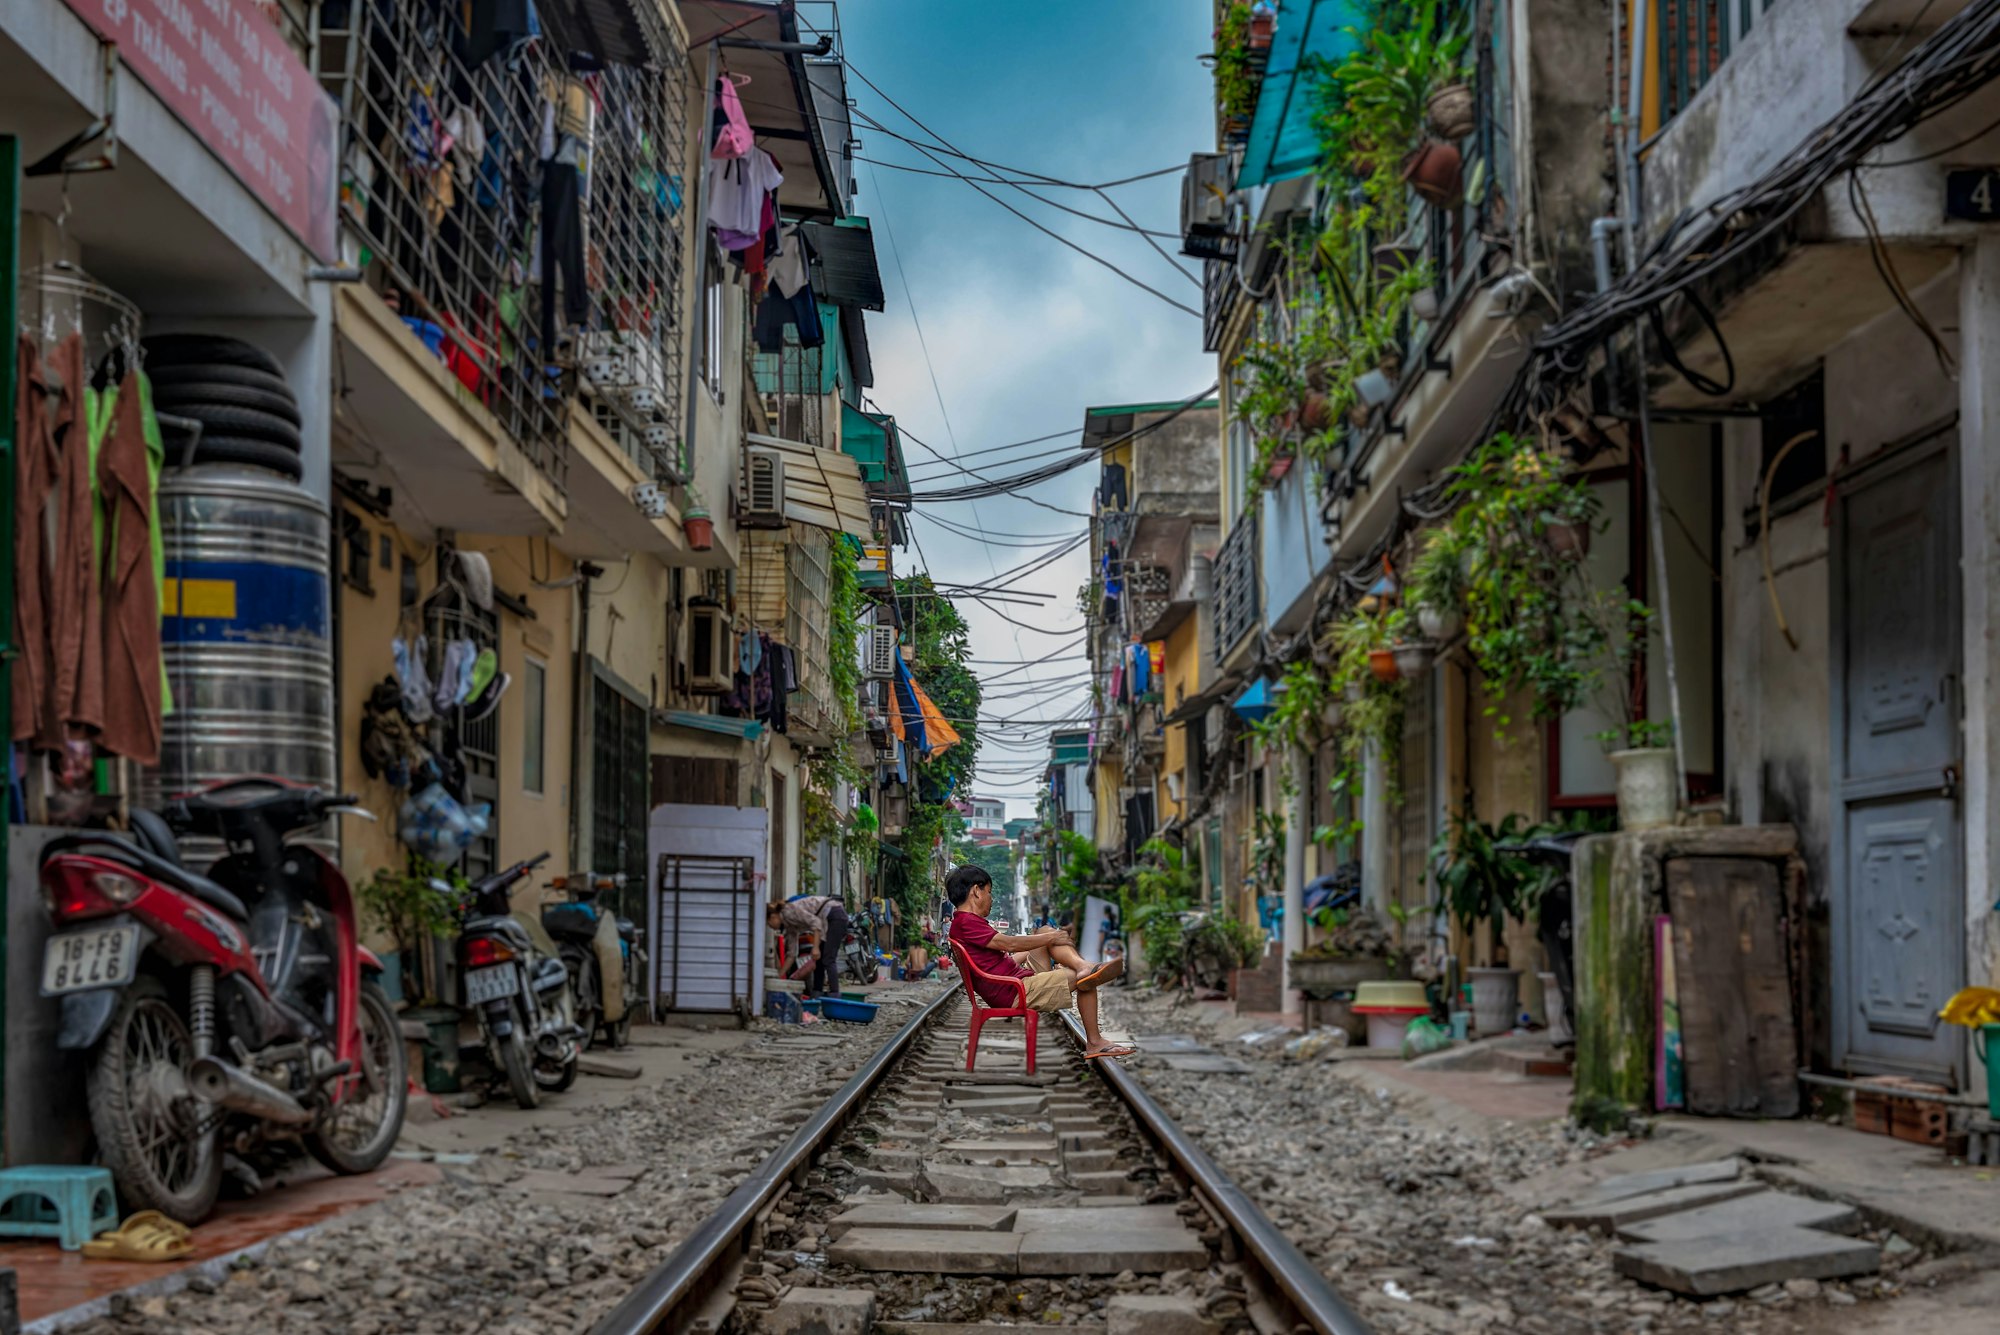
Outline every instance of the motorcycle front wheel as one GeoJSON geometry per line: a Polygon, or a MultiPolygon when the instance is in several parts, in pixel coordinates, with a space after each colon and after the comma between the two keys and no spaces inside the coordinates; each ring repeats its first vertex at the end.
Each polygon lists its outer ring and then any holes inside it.
{"type": "Polygon", "coordinates": [[[356,1019],[360,1034],[360,1068],[341,1103],[331,1111],[328,1123],[305,1137],[306,1147],[315,1159],[336,1173],[352,1175],[374,1171],[391,1152],[402,1127],[408,1094],[407,1056],[398,1018],[388,997],[375,982],[363,982],[359,993],[356,1019]]]}
{"type": "Polygon", "coordinates": [[[90,1119],[104,1164],[111,1172],[120,1196],[129,1210],[154,1209],[186,1225],[200,1224],[214,1208],[224,1168],[218,1142],[221,1114],[191,1092],[185,1073],[194,1058],[193,1040],[186,1023],[159,979],[142,972],[126,990],[93,1057],[86,1080],[90,1119]]]}
{"type": "Polygon", "coordinates": [[[533,1072],[534,1056],[525,1018],[520,1007],[513,1009],[511,1032],[507,1036],[495,1038],[508,1086],[517,1103],[522,1109],[531,1110],[539,1106],[541,1091],[533,1072]]]}

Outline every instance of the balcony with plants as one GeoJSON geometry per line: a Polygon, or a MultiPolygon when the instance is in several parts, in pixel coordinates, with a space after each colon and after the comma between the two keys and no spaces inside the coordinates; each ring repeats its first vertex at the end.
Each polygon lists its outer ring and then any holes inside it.
{"type": "Polygon", "coordinates": [[[1232,409],[1252,430],[1256,453],[1244,506],[1284,480],[1300,457],[1316,463],[1331,485],[1381,433],[1400,431],[1393,407],[1417,379],[1442,367],[1434,355],[1477,279],[1487,219],[1506,206],[1494,184],[1497,146],[1494,40],[1486,28],[1490,9],[1472,0],[1380,10],[1343,59],[1321,61],[1315,70],[1319,203],[1310,217],[1296,219],[1281,240],[1283,254],[1236,359],[1232,409]]]}

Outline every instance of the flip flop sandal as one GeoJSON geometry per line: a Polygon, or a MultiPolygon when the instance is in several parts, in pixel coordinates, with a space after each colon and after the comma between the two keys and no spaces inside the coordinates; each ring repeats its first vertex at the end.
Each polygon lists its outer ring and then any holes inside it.
{"type": "Polygon", "coordinates": [[[1137,1055],[1138,1049],[1131,1047],[1120,1047],[1107,1049],[1096,1053],[1085,1053],[1083,1058],[1087,1061],[1102,1059],[1115,1059],[1137,1055]]]}
{"type": "Polygon", "coordinates": [[[85,1258],[140,1262],[166,1262],[183,1259],[194,1251],[190,1229],[156,1211],[142,1211],[127,1218],[119,1227],[85,1243],[82,1250],[85,1258]]]}
{"type": "Polygon", "coordinates": [[[1124,966],[1122,958],[1102,963],[1077,980],[1079,989],[1086,987],[1096,989],[1115,981],[1123,976],[1124,966]]]}

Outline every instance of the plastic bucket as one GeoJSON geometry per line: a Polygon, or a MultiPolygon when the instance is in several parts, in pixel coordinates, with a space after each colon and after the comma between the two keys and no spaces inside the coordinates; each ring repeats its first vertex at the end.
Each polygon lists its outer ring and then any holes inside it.
{"type": "Polygon", "coordinates": [[[1354,1012],[1366,1016],[1367,1035],[1366,1046],[1373,1048],[1401,1049],[1407,1028],[1416,1017],[1427,1013],[1428,1007],[1372,1007],[1354,1006],[1354,1012]]]}
{"type": "Polygon", "coordinates": [[[2000,1024],[1985,1024],[1976,1031],[1975,1044],[1982,1061],[1986,1064],[1990,1119],[2000,1122],[2000,1072],[1995,1072],[1991,1049],[1993,1044],[2000,1039],[2000,1024]]]}

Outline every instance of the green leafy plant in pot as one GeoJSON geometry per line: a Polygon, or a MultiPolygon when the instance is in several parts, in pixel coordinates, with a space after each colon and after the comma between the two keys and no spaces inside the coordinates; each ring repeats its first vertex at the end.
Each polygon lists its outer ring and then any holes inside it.
{"type": "MultiPolygon", "coordinates": [[[[1505,846],[1525,839],[1534,827],[1519,814],[1510,814],[1497,825],[1482,822],[1467,811],[1452,812],[1430,851],[1441,911],[1447,912],[1467,935],[1476,938],[1480,925],[1490,926],[1494,960],[1504,960],[1505,946],[1502,931],[1507,921],[1522,916],[1525,892],[1538,879],[1535,865],[1505,846]]],[[[1519,971],[1502,963],[1467,970],[1473,989],[1474,1025],[1482,1035],[1493,1036],[1510,1030],[1517,1015],[1519,971]]]]}

